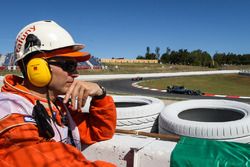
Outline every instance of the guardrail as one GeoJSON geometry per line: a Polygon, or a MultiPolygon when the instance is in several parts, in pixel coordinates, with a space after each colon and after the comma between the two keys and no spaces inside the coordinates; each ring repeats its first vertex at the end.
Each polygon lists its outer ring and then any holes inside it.
{"type": "MultiPolygon", "coordinates": [[[[110,74],[90,75],[81,75],[76,79],[81,80],[93,81],[96,80],[102,80],[121,79],[130,79],[136,76],[147,78],[150,77],[166,77],[185,76],[200,75],[204,75],[223,74],[231,74],[238,73],[241,71],[239,70],[219,70],[217,71],[202,71],[186,72],[182,72],[164,73],[150,73],[132,74],[116,74],[108,75],[110,74]]],[[[0,76],[0,81],[4,80],[3,79],[3,76],[0,76]]]]}
{"type": "Polygon", "coordinates": [[[250,69],[243,69],[245,70],[241,70],[240,69],[239,74],[242,75],[250,76],[250,69]]]}

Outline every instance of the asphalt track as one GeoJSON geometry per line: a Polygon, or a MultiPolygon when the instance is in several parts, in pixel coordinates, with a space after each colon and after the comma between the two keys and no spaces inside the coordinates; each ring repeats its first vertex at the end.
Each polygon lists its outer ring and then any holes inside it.
{"type": "MultiPolygon", "coordinates": [[[[112,93],[134,95],[151,96],[159,98],[168,99],[184,100],[191,99],[222,99],[238,101],[249,103],[250,103],[250,99],[232,98],[219,97],[207,96],[196,96],[177,94],[170,94],[165,92],[155,91],[145,89],[137,88],[132,86],[132,82],[133,83],[138,81],[133,81],[130,79],[112,79],[114,80],[110,80],[96,81],[96,82],[102,85],[106,88],[108,93],[112,93]]],[[[149,80],[153,78],[151,78],[145,78],[142,80],[149,80]]]]}

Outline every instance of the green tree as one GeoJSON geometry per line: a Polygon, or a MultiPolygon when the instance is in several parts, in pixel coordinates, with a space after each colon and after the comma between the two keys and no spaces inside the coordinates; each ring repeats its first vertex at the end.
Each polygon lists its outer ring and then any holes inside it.
{"type": "Polygon", "coordinates": [[[145,59],[151,59],[149,60],[153,59],[157,59],[157,57],[155,53],[150,53],[150,47],[147,47],[146,50],[145,59]]]}
{"type": "Polygon", "coordinates": [[[156,58],[157,59],[161,58],[160,57],[160,48],[158,47],[157,46],[155,50],[156,58]]]}
{"type": "Polygon", "coordinates": [[[226,54],[224,53],[215,53],[213,57],[214,61],[218,63],[219,66],[220,64],[220,66],[224,64],[225,64],[225,60],[226,54]]]}
{"type": "Polygon", "coordinates": [[[171,52],[170,48],[167,47],[166,50],[166,52],[161,55],[160,61],[165,64],[168,63],[170,64],[170,52],[171,52]]]}
{"type": "Polygon", "coordinates": [[[144,58],[146,57],[139,55],[135,58],[138,59],[146,59],[144,58]]]}

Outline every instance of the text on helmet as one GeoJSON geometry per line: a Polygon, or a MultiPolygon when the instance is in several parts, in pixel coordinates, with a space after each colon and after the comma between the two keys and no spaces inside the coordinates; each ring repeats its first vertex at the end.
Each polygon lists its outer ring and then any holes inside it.
{"type": "Polygon", "coordinates": [[[21,32],[21,33],[17,38],[16,43],[15,52],[20,52],[20,50],[25,41],[26,38],[28,34],[29,34],[35,31],[36,29],[35,25],[27,29],[23,32],[21,32]]]}

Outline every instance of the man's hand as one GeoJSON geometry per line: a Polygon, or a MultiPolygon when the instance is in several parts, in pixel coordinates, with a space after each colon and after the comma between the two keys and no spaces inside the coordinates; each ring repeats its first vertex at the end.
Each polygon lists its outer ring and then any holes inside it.
{"type": "Polygon", "coordinates": [[[71,97],[72,105],[73,109],[76,109],[76,99],[77,101],[77,110],[79,110],[80,112],[81,109],[85,104],[88,97],[89,96],[93,97],[94,96],[98,96],[102,95],[103,91],[102,90],[99,86],[98,84],[92,82],[88,82],[76,80],[74,80],[74,81],[69,88],[64,98],[63,102],[66,104],[71,97]]]}

